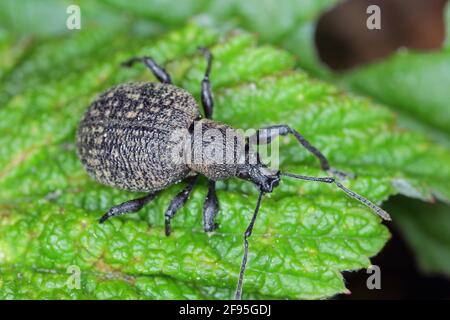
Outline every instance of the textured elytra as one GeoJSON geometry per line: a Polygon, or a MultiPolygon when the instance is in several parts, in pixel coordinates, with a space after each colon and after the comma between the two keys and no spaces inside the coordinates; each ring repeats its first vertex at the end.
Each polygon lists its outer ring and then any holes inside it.
{"type": "Polygon", "coordinates": [[[154,191],[163,189],[189,174],[189,168],[183,163],[173,161],[173,155],[183,138],[173,139],[172,133],[177,130],[182,129],[186,131],[199,116],[198,108],[195,100],[188,92],[172,85],[156,83],[127,83],[112,88],[103,93],[94,101],[86,112],[78,128],[77,135],[77,152],[83,164],[90,175],[98,181],[104,184],[132,191],[154,191]]]}

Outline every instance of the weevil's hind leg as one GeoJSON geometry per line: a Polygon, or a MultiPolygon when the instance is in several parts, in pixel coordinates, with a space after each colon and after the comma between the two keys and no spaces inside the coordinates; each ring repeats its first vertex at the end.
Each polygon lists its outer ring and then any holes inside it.
{"type": "Polygon", "coordinates": [[[201,83],[201,98],[202,104],[204,109],[205,117],[212,120],[213,113],[214,101],[212,95],[211,86],[210,82],[209,77],[211,70],[212,63],[213,57],[209,50],[205,48],[200,48],[205,57],[207,61],[207,65],[203,79],[201,83]]]}
{"type": "Polygon", "coordinates": [[[131,67],[134,63],[139,62],[143,63],[143,64],[149,68],[154,75],[160,82],[165,83],[171,84],[172,83],[170,75],[168,74],[164,68],[160,66],[150,57],[134,57],[122,63],[121,65],[125,67],[131,67]]]}
{"type": "Polygon", "coordinates": [[[128,213],[137,212],[145,205],[155,198],[159,194],[159,190],[158,192],[151,193],[143,197],[127,201],[118,205],[114,206],[106,213],[99,219],[99,223],[103,223],[107,220],[112,217],[119,216],[128,213]]]}
{"type": "Polygon", "coordinates": [[[353,174],[343,172],[335,169],[331,167],[327,158],[314,146],[307,140],[298,132],[287,125],[283,124],[284,125],[278,125],[270,126],[265,128],[259,129],[254,137],[250,137],[250,141],[254,141],[258,144],[269,144],[272,140],[278,136],[285,136],[292,133],[295,137],[302,146],[319,160],[322,170],[326,171],[341,178],[350,177],[354,177],[353,174]]]}
{"type": "Polygon", "coordinates": [[[208,192],[204,203],[203,210],[203,225],[205,232],[212,232],[217,228],[217,224],[215,222],[215,218],[218,212],[219,208],[219,204],[216,193],[216,182],[212,180],[208,180],[208,192]]]}
{"type": "Polygon", "coordinates": [[[185,204],[193,190],[194,186],[197,184],[199,176],[197,175],[188,179],[188,183],[185,188],[176,195],[171,202],[165,213],[165,232],[166,236],[169,236],[171,232],[171,220],[175,215],[178,210],[185,204]]]}

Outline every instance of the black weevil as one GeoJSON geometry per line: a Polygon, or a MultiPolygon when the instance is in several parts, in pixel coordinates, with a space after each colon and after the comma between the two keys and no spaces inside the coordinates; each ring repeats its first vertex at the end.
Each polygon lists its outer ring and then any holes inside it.
{"type": "Polygon", "coordinates": [[[130,83],[116,86],[101,94],[89,107],[79,125],[77,132],[77,153],[88,173],[100,183],[131,191],[148,192],[146,196],[128,201],[113,207],[100,218],[101,224],[111,217],[137,211],[157,196],[160,191],[186,178],[187,186],[174,197],[165,213],[165,234],[170,235],[170,222],[178,210],[186,202],[201,174],[208,178],[208,191],[203,208],[203,225],[206,232],[213,231],[216,226],[214,219],[219,209],[219,205],[215,189],[216,181],[236,177],[253,182],[259,189],[257,204],[251,220],[244,234],[244,251],[235,298],[240,299],[248,252],[248,243],[260,206],[263,195],[271,192],[279,183],[282,176],[305,180],[329,183],[333,183],[351,197],[363,203],[385,220],[390,220],[389,214],[368,200],[344,187],[335,177],[344,177],[346,174],[330,167],[329,162],[323,154],[294,129],[286,125],[276,125],[257,130],[253,138],[248,137],[230,146],[225,142],[227,132],[231,130],[237,138],[243,136],[229,126],[212,120],[213,108],[213,100],[209,78],[212,60],[212,55],[207,49],[201,49],[207,60],[207,67],[201,85],[201,99],[206,117],[201,117],[197,104],[191,94],[173,85],[169,74],[150,57],[135,57],[123,63],[127,68],[138,62],[144,63],[161,83],[130,83]],[[320,160],[321,168],[331,175],[326,177],[312,177],[282,172],[269,168],[259,160],[258,154],[251,146],[255,144],[270,143],[276,136],[292,134],[304,148],[320,160]],[[222,156],[215,160],[206,152],[212,146],[221,153],[231,153],[234,160],[243,158],[243,161],[224,162],[222,156]],[[193,133],[197,124],[204,130],[212,129],[225,139],[219,142],[204,134],[197,135],[193,133]],[[199,153],[201,159],[210,161],[184,161],[194,153],[199,153]],[[176,131],[182,132],[177,139],[172,139],[172,133],[176,131]]]}

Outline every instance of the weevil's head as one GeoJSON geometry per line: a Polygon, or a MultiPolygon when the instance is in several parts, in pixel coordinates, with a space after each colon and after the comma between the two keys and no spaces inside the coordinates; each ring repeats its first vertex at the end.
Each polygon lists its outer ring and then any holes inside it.
{"type": "Polygon", "coordinates": [[[255,164],[248,164],[241,167],[238,173],[238,177],[252,182],[264,193],[271,193],[274,188],[278,186],[281,179],[280,171],[278,170],[272,169],[261,163],[255,164]]]}
{"type": "Polygon", "coordinates": [[[274,188],[278,186],[281,179],[281,174],[279,170],[274,169],[270,168],[265,164],[261,160],[261,158],[257,150],[249,142],[249,140],[246,140],[245,145],[245,151],[241,155],[240,161],[241,160],[237,166],[237,177],[252,182],[259,188],[261,192],[266,193],[271,193],[274,188]]]}

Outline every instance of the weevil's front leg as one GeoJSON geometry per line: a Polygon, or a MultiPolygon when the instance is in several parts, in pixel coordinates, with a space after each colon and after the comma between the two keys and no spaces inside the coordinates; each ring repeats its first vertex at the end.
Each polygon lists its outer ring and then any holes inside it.
{"type": "Polygon", "coordinates": [[[143,64],[149,68],[154,75],[160,82],[165,83],[171,84],[172,83],[170,75],[150,57],[134,57],[122,63],[121,65],[125,67],[131,67],[134,63],[139,62],[143,63],[143,64]]]}
{"type": "Polygon", "coordinates": [[[117,205],[113,207],[106,213],[100,218],[99,223],[104,223],[108,219],[112,217],[119,216],[128,213],[137,212],[145,205],[156,197],[160,193],[158,192],[151,193],[143,197],[127,201],[121,204],[117,205]]]}
{"type": "Polygon", "coordinates": [[[350,177],[354,177],[354,175],[343,172],[335,169],[331,167],[327,158],[315,147],[298,132],[287,125],[283,124],[284,125],[276,125],[260,129],[257,131],[256,136],[250,137],[250,142],[255,141],[256,138],[256,144],[269,144],[272,140],[278,136],[285,136],[289,134],[293,134],[303,147],[317,158],[320,162],[321,168],[326,171],[341,178],[350,177]]]}
{"type": "Polygon", "coordinates": [[[211,86],[210,82],[209,77],[211,71],[212,61],[213,57],[209,50],[205,48],[200,48],[205,57],[207,61],[207,66],[205,72],[204,77],[201,84],[201,98],[202,104],[204,109],[205,117],[209,119],[212,119],[214,103],[211,90],[211,86]]]}
{"type": "Polygon", "coordinates": [[[216,182],[212,180],[209,180],[208,185],[208,192],[204,203],[203,210],[203,225],[205,232],[210,232],[217,228],[217,224],[215,222],[215,218],[218,212],[219,208],[219,204],[216,193],[216,182]]]}
{"type": "Polygon", "coordinates": [[[193,190],[194,186],[197,184],[199,176],[197,175],[188,180],[188,183],[184,189],[182,190],[174,197],[165,213],[165,232],[166,236],[169,236],[171,232],[171,220],[175,215],[178,210],[185,204],[193,190]]]}

